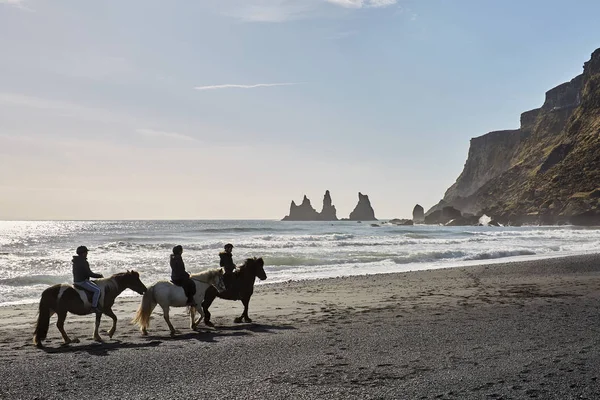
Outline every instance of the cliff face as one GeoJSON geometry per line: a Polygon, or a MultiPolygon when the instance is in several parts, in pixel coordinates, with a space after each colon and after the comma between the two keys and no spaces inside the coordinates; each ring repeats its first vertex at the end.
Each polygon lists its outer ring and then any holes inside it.
{"type": "Polygon", "coordinates": [[[569,82],[560,85],[547,92],[545,102],[541,108],[525,112],[521,116],[521,127],[517,130],[492,132],[486,135],[472,139],[467,160],[463,171],[456,181],[447,191],[442,201],[427,212],[429,214],[446,206],[452,206],[463,212],[492,215],[509,222],[517,216],[529,215],[538,216],[537,223],[568,222],[570,218],[587,211],[594,215],[598,213],[598,198],[596,189],[600,188],[600,48],[584,66],[584,72],[569,82]]]}

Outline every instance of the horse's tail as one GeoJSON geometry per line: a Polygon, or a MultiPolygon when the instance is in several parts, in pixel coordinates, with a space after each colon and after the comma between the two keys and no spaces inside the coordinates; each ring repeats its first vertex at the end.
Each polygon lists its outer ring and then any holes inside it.
{"type": "Polygon", "coordinates": [[[150,316],[152,312],[156,305],[156,302],[154,298],[154,284],[153,286],[148,287],[146,292],[144,294],[140,305],[132,322],[133,323],[139,325],[143,332],[148,328],[150,320],[150,316]]]}
{"type": "Polygon", "coordinates": [[[46,339],[49,327],[50,318],[57,307],[57,300],[60,289],[60,285],[55,285],[49,288],[48,288],[43,291],[39,305],[39,311],[34,333],[33,342],[35,346],[42,347],[42,341],[46,339]]]}

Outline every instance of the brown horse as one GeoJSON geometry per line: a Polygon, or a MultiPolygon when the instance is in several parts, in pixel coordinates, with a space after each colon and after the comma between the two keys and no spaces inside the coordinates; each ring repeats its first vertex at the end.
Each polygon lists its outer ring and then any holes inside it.
{"type": "Polygon", "coordinates": [[[215,325],[210,321],[211,315],[208,309],[216,297],[228,300],[241,300],[244,306],[244,310],[241,316],[234,319],[236,323],[246,322],[248,323],[252,322],[248,315],[248,306],[252,293],[256,276],[261,280],[268,279],[264,269],[264,263],[263,258],[253,258],[249,258],[229,276],[226,282],[227,289],[220,293],[213,287],[209,287],[206,292],[204,300],[202,303],[202,308],[204,312],[204,320],[206,325],[211,326],[215,325]]]}
{"type": "MultiPolygon", "coordinates": [[[[78,339],[70,339],[64,329],[64,323],[68,312],[79,315],[84,315],[92,313],[91,305],[88,292],[77,289],[68,284],[58,284],[43,290],[39,306],[39,314],[35,329],[33,343],[40,348],[47,335],[51,316],[56,312],[58,319],[56,325],[62,336],[65,344],[78,342],[78,339]]],[[[139,273],[135,271],[128,271],[123,273],[119,273],[107,278],[99,279],[94,281],[101,289],[99,305],[102,311],[96,314],[93,338],[97,341],[102,341],[98,331],[101,318],[103,313],[113,319],[112,327],[107,333],[111,339],[116,329],[117,318],[111,309],[116,297],[126,289],[130,289],[140,294],[144,294],[147,289],[139,278],[139,273]]]]}

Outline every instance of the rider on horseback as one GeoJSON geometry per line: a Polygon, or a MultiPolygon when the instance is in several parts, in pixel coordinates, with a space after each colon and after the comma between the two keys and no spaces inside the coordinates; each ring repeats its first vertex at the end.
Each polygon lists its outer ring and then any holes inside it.
{"type": "Polygon", "coordinates": [[[91,278],[103,278],[103,274],[97,274],[91,271],[87,258],[88,250],[86,246],[79,246],[76,250],[77,256],[73,256],[72,264],[73,280],[73,284],[93,293],[92,304],[92,311],[97,313],[101,311],[98,308],[98,302],[101,292],[100,288],[93,282],[88,279],[91,278]]]}
{"type": "Polygon", "coordinates": [[[171,275],[171,280],[174,284],[183,288],[184,292],[188,299],[187,306],[196,307],[196,304],[194,300],[194,296],[196,293],[196,285],[185,270],[185,266],[182,257],[183,249],[181,245],[178,245],[173,248],[173,253],[170,257],[170,265],[172,270],[171,275]]]}
{"type": "Polygon", "coordinates": [[[234,246],[230,242],[224,246],[224,251],[219,253],[220,259],[220,266],[224,269],[225,275],[224,273],[223,279],[225,284],[228,289],[230,288],[231,279],[233,276],[233,271],[235,270],[236,266],[233,261],[232,256],[232,250],[234,246]]]}

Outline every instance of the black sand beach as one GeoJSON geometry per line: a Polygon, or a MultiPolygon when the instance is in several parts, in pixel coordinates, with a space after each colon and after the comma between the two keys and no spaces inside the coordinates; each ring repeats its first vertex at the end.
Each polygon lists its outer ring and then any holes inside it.
{"type": "MultiPolygon", "coordinates": [[[[120,320],[114,338],[103,343],[92,342],[93,317],[68,316],[65,329],[82,342],[62,347],[54,317],[44,349],[36,349],[31,342],[36,310],[33,305],[0,308],[0,399],[74,399],[78,398],[175,399],[188,398],[249,399],[600,399],[600,254],[565,258],[413,272],[258,286],[249,306],[253,324],[233,324],[233,316],[241,314],[242,304],[217,299],[211,309],[216,329],[201,326],[199,332],[190,331],[184,309],[172,309],[171,320],[181,333],[172,339],[158,309],[154,312],[148,337],[142,337],[130,321],[142,297],[118,298],[114,310],[120,320]]],[[[103,331],[110,326],[109,318],[103,317],[103,331]]]]}

